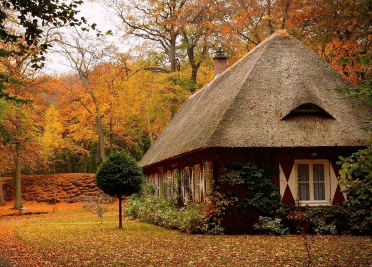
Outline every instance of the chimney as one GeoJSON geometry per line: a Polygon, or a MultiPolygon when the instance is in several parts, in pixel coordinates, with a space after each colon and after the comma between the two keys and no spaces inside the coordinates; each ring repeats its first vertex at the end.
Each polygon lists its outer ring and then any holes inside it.
{"type": "Polygon", "coordinates": [[[226,70],[227,66],[227,60],[228,56],[227,55],[223,50],[221,45],[219,42],[217,50],[213,59],[214,61],[215,77],[217,76],[226,70]]]}

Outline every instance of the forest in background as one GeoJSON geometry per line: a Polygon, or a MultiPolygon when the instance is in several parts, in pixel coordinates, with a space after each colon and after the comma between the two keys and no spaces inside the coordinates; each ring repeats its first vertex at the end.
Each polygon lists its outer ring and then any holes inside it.
{"type": "MultiPolygon", "coordinates": [[[[183,102],[214,78],[213,55],[219,42],[229,57],[228,65],[232,64],[277,30],[284,29],[328,62],[355,85],[371,77],[372,35],[372,0],[366,0],[233,0],[106,0],[103,6],[120,20],[121,38],[137,38],[134,46],[126,54],[120,53],[115,43],[108,43],[106,37],[113,32],[95,34],[75,25],[62,27],[52,26],[44,30],[43,44],[53,45],[52,50],[66,58],[70,65],[71,72],[54,76],[43,74],[41,69],[35,68],[34,54],[40,54],[42,47],[36,43],[25,53],[0,57],[0,71],[8,76],[3,84],[8,98],[0,98],[0,172],[2,176],[12,176],[18,168],[25,174],[69,173],[73,172],[94,173],[101,162],[114,150],[126,150],[139,160],[166,126],[183,102]]],[[[9,14],[6,26],[18,31],[23,31],[13,25],[17,23],[16,11],[1,5],[1,9],[9,14]]],[[[17,50],[20,46],[16,43],[1,42],[1,51],[17,50]]],[[[92,30],[99,29],[99,25],[93,25],[92,30]]],[[[44,58],[49,53],[41,53],[44,58]]]]}

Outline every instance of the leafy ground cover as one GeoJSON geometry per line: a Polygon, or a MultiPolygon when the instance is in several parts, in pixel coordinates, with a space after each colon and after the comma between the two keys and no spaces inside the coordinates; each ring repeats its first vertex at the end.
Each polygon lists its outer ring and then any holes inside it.
{"type": "MultiPolygon", "coordinates": [[[[35,216],[0,217],[0,239],[8,243],[8,248],[7,252],[12,251],[25,259],[26,264],[32,260],[39,259],[32,266],[304,266],[306,262],[306,256],[301,236],[215,236],[191,235],[135,221],[123,221],[123,230],[119,230],[117,226],[117,211],[113,210],[104,215],[102,225],[99,218],[81,209],[77,209],[35,216]],[[13,235],[13,240],[3,238],[13,235]]],[[[372,266],[372,237],[334,236],[311,236],[311,252],[315,266],[372,266]]],[[[3,244],[0,248],[0,256],[6,256],[3,244]]],[[[18,261],[17,266],[30,266],[18,261]]]]}

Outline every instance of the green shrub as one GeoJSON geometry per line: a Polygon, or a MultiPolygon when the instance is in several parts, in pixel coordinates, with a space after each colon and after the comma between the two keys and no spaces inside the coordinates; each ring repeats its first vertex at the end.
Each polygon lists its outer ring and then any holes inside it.
{"type": "Polygon", "coordinates": [[[372,146],[369,146],[365,149],[359,150],[358,152],[354,153],[349,157],[339,157],[340,161],[336,162],[343,168],[338,173],[342,176],[338,177],[340,185],[347,188],[343,192],[348,194],[348,199],[345,203],[352,206],[363,206],[368,209],[372,209],[372,146]]]}
{"type": "Polygon", "coordinates": [[[127,216],[132,219],[137,219],[143,222],[150,223],[165,227],[171,229],[177,229],[189,233],[200,233],[219,234],[223,232],[223,228],[220,227],[218,223],[213,221],[213,220],[205,211],[206,204],[196,204],[192,203],[191,205],[178,209],[174,201],[170,201],[163,198],[151,195],[142,196],[132,195],[128,200],[124,210],[126,215],[127,216]]]}
{"type": "Polygon", "coordinates": [[[282,219],[282,223],[294,233],[295,231],[296,218],[295,213],[302,213],[306,221],[309,225],[309,232],[319,234],[342,234],[365,235],[372,235],[372,211],[363,208],[353,207],[345,205],[339,205],[320,207],[302,207],[299,211],[297,207],[288,205],[289,206],[283,206],[278,212],[278,216],[282,219]]]}
{"type": "Polygon", "coordinates": [[[316,234],[320,235],[329,234],[333,235],[337,234],[346,235],[372,235],[372,211],[367,209],[352,207],[345,205],[339,205],[319,207],[297,207],[293,205],[283,205],[277,212],[275,216],[271,217],[259,217],[259,223],[254,225],[254,230],[265,230],[276,234],[297,233],[305,231],[310,234],[316,234]]]}
{"type": "Polygon", "coordinates": [[[278,187],[273,183],[274,171],[275,169],[260,162],[256,164],[248,162],[241,162],[238,161],[230,163],[222,169],[222,174],[219,178],[219,183],[221,184],[226,183],[232,186],[237,185],[248,190],[245,198],[241,200],[240,204],[247,208],[248,207],[255,207],[260,213],[260,215],[273,215],[280,207],[281,199],[278,187]]]}
{"type": "Polygon", "coordinates": [[[256,224],[252,227],[256,230],[267,230],[273,233],[281,235],[288,234],[289,232],[289,228],[285,228],[281,221],[283,221],[279,218],[273,218],[269,217],[259,216],[259,223],[256,224]]]}

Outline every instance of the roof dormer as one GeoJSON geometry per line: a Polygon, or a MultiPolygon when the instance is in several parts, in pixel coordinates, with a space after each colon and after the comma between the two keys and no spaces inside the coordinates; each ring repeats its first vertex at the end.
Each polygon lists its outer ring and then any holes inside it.
{"type": "Polygon", "coordinates": [[[329,119],[333,119],[335,118],[326,111],[320,107],[314,104],[310,103],[306,103],[298,106],[281,119],[283,120],[290,119],[290,118],[307,117],[319,117],[329,119]]]}

